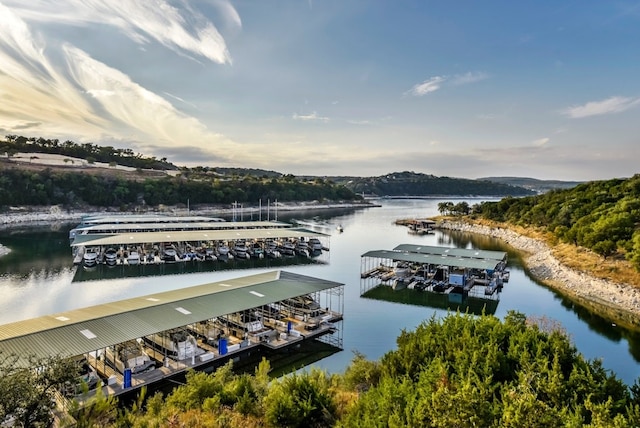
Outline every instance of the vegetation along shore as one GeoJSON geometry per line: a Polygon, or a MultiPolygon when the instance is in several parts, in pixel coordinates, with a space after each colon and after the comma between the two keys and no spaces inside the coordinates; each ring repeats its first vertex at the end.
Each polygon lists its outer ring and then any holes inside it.
{"type": "MultiPolygon", "coordinates": [[[[616,281],[608,278],[602,278],[590,271],[584,271],[566,264],[556,256],[557,251],[541,238],[533,238],[517,232],[514,227],[494,224],[483,224],[476,222],[453,219],[440,219],[437,223],[438,228],[485,235],[499,239],[516,249],[524,253],[523,260],[527,269],[534,277],[550,287],[590,307],[606,307],[615,318],[633,326],[640,327],[640,289],[632,283],[616,281]]],[[[596,261],[602,258],[593,253],[590,257],[596,261]]],[[[583,249],[581,256],[583,260],[589,257],[583,249]]],[[[573,251],[580,251],[575,247],[573,251]]]]}

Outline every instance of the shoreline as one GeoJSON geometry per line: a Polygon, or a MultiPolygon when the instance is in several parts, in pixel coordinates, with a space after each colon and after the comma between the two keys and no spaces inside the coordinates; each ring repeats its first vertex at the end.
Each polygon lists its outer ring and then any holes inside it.
{"type": "Polygon", "coordinates": [[[551,248],[544,242],[524,236],[510,229],[473,224],[460,221],[438,220],[436,227],[438,228],[485,235],[499,239],[523,253],[523,259],[526,269],[533,276],[549,287],[568,296],[572,297],[589,306],[605,307],[614,311],[614,316],[636,327],[640,326],[640,289],[629,284],[619,283],[594,277],[584,272],[578,271],[562,264],[553,256],[551,248]]]}
{"type": "Polygon", "coordinates": [[[236,209],[226,206],[202,206],[190,209],[178,207],[165,207],[154,209],[127,211],[122,211],[114,209],[104,209],[94,208],[80,211],[64,209],[58,206],[53,206],[44,208],[24,207],[12,207],[10,212],[0,214],[0,226],[14,224],[29,224],[41,222],[46,223],[79,220],[86,216],[99,214],[110,215],[167,215],[180,216],[191,215],[195,216],[214,215],[231,215],[235,212],[241,215],[246,214],[254,214],[262,212],[269,212],[276,215],[279,210],[283,212],[348,208],[352,209],[378,207],[379,205],[370,202],[354,203],[332,203],[299,202],[295,203],[278,203],[271,206],[253,206],[236,209]]]}

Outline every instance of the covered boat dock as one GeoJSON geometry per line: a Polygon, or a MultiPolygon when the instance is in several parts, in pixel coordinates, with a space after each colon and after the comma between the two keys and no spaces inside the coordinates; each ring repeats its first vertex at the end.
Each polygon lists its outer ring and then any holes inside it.
{"type": "Polygon", "coordinates": [[[245,352],[262,348],[272,349],[285,348],[306,339],[318,339],[342,348],[342,335],[335,323],[342,319],[344,307],[344,284],[279,270],[133,298],[12,323],[0,326],[0,348],[6,353],[16,356],[18,365],[29,367],[33,359],[64,358],[84,358],[103,380],[103,394],[120,395],[163,380],[192,368],[203,368],[219,364],[245,352]],[[119,370],[106,359],[107,350],[131,341],[142,345],[146,355],[156,361],[152,368],[138,373],[133,370],[119,370]],[[150,346],[162,342],[156,339],[165,335],[179,333],[186,340],[179,343],[176,338],[162,346],[150,346]],[[240,315],[251,315],[253,321],[238,321],[240,315]],[[295,307],[291,301],[302,302],[295,307]]]}
{"type": "Polygon", "coordinates": [[[403,244],[392,250],[371,250],[361,256],[361,287],[360,294],[364,295],[375,287],[386,286],[397,291],[405,289],[435,293],[448,294],[451,303],[461,303],[469,296],[485,299],[499,299],[499,292],[509,275],[506,270],[507,256],[506,252],[403,244]]]}

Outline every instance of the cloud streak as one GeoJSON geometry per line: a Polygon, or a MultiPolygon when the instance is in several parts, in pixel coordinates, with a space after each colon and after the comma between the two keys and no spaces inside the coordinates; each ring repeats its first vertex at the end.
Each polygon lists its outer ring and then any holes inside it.
{"type": "Polygon", "coordinates": [[[441,76],[434,76],[420,83],[413,86],[408,92],[410,95],[419,96],[423,96],[429,93],[437,91],[441,87],[442,83],[447,79],[441,76]]]}
{"type": "MultiPolygon", "coordinates": [[[[5,4],[12,8],[16,15],[27,21],[35,21],[58,25],[88,26],[105,25],[116,28],[136,43],[145,44],[153,40],[181,54],[199,56],[220,64],[231,64],[231,57],[223,37],[216,28],[202,15],[190,7],[188,2],[183,2],[183,8],[179,9],[173,6],[170,2],[161,0],[139,0],[135,1],[121,0],[64,0],[53,2],[42,0],[23,1],[19,0],[4,0],[5,4]]],[[[218,1],[218,8],[227,21],[236,26],[242,25],[240,19],[234,8],[226,1],[218,1]]]]}
{"type": "Polygon", "coordinates": [[[486,73],[478,72],[468,72],[464,74],[455,75],[450,77],[446,76],[437,76],[431,77],[418,84],[414,85],[410,90],[404,93],[415,96],[422,96],[436,91],[446,84],[454,86],[460,86],[475,83],[486,79],[489,77],[486,73]]]}
{"type": "Polygon", "coordinates": [[[308,115],[303,115],[293,114],[292,118],[295,120],[308,121],[314,121],[327,123],[330,119],[328,117],[318,116],[317,111],[316,113],[315,111],[308,115]]]}
{"type": "Polygon", "coordinates": [[[584,104],[570,107],[562,111],[563,114],[571,118],[583,118],[593,116],[603,115],[623,112],[640,104],[640,98],[634,98],[615,96],[599,101],[594,101],[584,104]]]}

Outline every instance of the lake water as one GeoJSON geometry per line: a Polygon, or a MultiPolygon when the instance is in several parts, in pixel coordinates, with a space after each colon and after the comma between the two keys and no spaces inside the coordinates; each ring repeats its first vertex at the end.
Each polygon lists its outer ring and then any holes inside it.
{"type": "MultiPolygon", "coordinates": [[[[305,219],[318,216],[314,221],[324,222],[327,226],[316,230],[331,234],[330,249],[324,263],[281,267],[281,269],[345,284],[344,320],[341,324],[344,350],[313,363],[328,372],[342,372],[352,360],[355,350],[371,359],[377,359],[396,346],[396,338],[403,329],[411,330],[426,318],[446,316],[448,310],[364,298],[360,296],[361,255],[370,250],[389,250],[400,244],[434,245],[509,251],[510,279],[502,291],[495,315],[501,318],[510,310],[517,310],[529,316],[544,317],[557,321],[568,333],[580,352],[588,359],[602,359],[604,366],[630,385],[640,376],[640,334],[620,327],[584,309],[534,281],[523,269],[516,252],[496,240],[485,237],[438,231],[434,234],[418,236],[407,233],[407,228],[393,223],[400,218],[437,216],[438,199],[418,200],[379,200],[381,206],[357,210],[337,210],[300,213],[280,213],[278,220],[305,219]],[[345,228],[341,234],[336,229],[338,223],[345,228]]],[[[253,274],[266,268],[191,272],[185,269],[159,275],[100,278],[84,275],[72,263],[67,231],[76,224],[63,224],[43,227],[0,229],[0,242],[14,250],[0,259],[0,324],[137,296],[253,274]]],[[[464,199],[470,204],[479,203],[481,199],[464,199]]]]}

